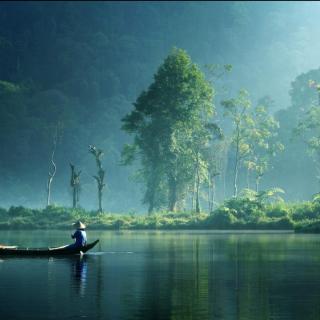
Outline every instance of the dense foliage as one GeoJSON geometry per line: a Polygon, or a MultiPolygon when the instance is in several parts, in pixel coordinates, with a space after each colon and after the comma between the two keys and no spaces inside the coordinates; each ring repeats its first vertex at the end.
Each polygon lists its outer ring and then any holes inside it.
{"type": "Polygon", "coordinates": [[[258,193],[252,190],[247,189],[237,198],[229,199],[211,213],[177,212],[159,212],[152,215],[140,215],[133,212],[124,215],[95,211],[87,211],[81,208],[75,209],[51,206],[42,210],[19,207],[12,207],[0,210],[0,229],[24,229],[28,228],[35,229],[39,228],[60,229],[70,229],[73,222],[80,219],[88,225],[88,229],[116,230],[123,229],[201,229],[224,230],[228,229],[249,230],[294,230],[298,232],[320,232],[320,204],[319,197],[315,197],[314,201],[295,203],[286,203],[278,196],[282,189],[273,189],[258,193]]]}
{"type": "Polygon", "coordinates": [[[175,211],[178,204],[184,200],[188,191],[191,187],[194,179],[200,180],[200,165],[205,161],[204,151],[214,137],[217,127],[212,121],[212,116],[214,112],[213,101],[213,89],[198,68],[184,51],[175,49],[165,60],[154,77],[154,81],[147,91],[143,91],[134,105],[135,109],[123,119],[123,127],[128,133],[135,134],[134,144],[126,146],[123,154],[125,164],[131,163],[137,155],[142,164],[142,177],[146,183],[146,190],[144,201],[149,205],[149,213],[166,205],[169,211],[175,211]]]}

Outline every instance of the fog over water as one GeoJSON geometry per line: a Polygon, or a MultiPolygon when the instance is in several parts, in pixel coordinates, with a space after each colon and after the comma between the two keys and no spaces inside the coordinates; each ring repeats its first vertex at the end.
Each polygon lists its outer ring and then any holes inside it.
{"type": "MultiPolygon", "coordinates": [[[[261,183],[261,188],[280,187],[286,192],[284,196],[286,200],[307,200],[319,190],[316,163],[309,154],[303,139],[293,137],[292,132],[305,111],[317,100],[317,92],[307,84],[309,80],[320,81],[319,57],[320,47],[320,2],[250,2],[75,2],[0,2],[0,206],[21,205],[31,207],[46,207],[46,186],[53,144],[53,132],[57,123],[62,123],[61,135],[55,153],[57,171],[52,183],[51,202],[58,205],[72,206],[69,162],[73,162],[81,173],[80,206],[89,209],[97,209],[97,204],[96,169],[95,159],[88,151],[88,145],[95,145],[104,151],[102,165],[106,171],[103,201],[105,210],[115,212],[145,212],[148,208],[142,204],[144,185],[136,182],[135,173],[139,166],[138,162],[131,166],[120,166],[123,145],[133,141],[133,137],[121,130],[121,119],[133,109],[133,104],[143,90],[147,90],[153,80],[153,76],[174,47],[185,50],[193,62],[206,72],[205,64],[232,65],[232,70],[214,82],[216,91],[215,104],[219,124],[228,131],[230,124],[223,122],[221,100],[234,97],[242,87],[249,92],[253,107],[262,97],[269,96],[269,109],[280,125],[278,138],[285,148],[272,162],[261,183]]],[[[217,178],[216,195],[218,202],[232,195],[232,169],[233,157],[230,152],[223,182],[222,175],[217,178]]],[[[242,167],[239,177],[239,188],[247,187],[246,172],[242,167]]]]}

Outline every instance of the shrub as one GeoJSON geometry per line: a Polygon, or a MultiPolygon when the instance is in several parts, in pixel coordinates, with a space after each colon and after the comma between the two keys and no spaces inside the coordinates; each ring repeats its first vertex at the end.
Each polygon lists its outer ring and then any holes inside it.
{"type": "Polygon", "coordinates": [[[210,226],[213,228],[229,228],[232,224],[236,222],[237,220],[233,213],[234,212],[236,212],[232,209],[227,208],[229,207],[221,207],[219,208],[213,212],[213,214],[209,216],[205,222],[205,224],[210,226]]]}
{"type": "Polygon", "coordinates": [[[312,223],[306,224],[300,224],[296,225],[295,230],[296,232],[301,233],[320,233],[320,221],[317,221],[312,223]]]}
{"type": "Polygon", "coordinates": [[[263,210],[264,210],[264,206],[258,201],[254,199],[244,198],[232,198],[230,199],[225,201],[223,206],[229,209],[230,209],[232,214],[238,219],[242,219],[247,222],[257,221],[259,217],[263,216],[264,215],[263,210]]]}
{"type": "Polygon", "coordinates": [[[283,203],[276,203],[271,205],[266,208],[266,216],[270,218],[274,218],[289,217],[291,211],[289,206],[287,204],[283,203]]]}
{"type": "Polygon", "coordinates": [[[300,221],[308,219],[308,220],[319,219],[320,217],[320,206],[318,203],[308,202],[304,202],[302,203],[293,205],[293,208],[292,219],[296,221],[300,221]]]}
{"type": "Polygon", "coordinates": [[[293,221],[290,218],[286,217],[285,217],[278,220],[271,221],[270,224],[271,229],[285,230],[289,230],[293,229],[294,225],[293,221]]]}

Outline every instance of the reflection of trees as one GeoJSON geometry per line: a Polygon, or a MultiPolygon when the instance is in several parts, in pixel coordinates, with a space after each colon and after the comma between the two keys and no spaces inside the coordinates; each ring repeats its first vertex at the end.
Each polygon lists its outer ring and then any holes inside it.
{"type": "Polygon", "coordinates": [[[202,263],[203,256],[201,254],[201,237],[195,237],[188,235],[179,235],[171,234],[169,235],[162,235],[161,241],[155,237],[149,237],[148,242],[148,255],[146,259],[143,289],[144,299],[140,302],[143,304],[139,309],[143,311],[142,317],[148,319],[187,319],[208,318],[208,302],[205,298],[208,294],[208,267],[202,263]]]}
{"type": "Polygon", "coordinates": [[[209,254],[208,293],[209,315],[215,319],[270,319],[280,317],[287,319],[317,319],[320,309],[318,302],[319,289],[317,280],[319,273],[313,263],[319,258],[311,257],[307,250],[303,253],[303,243],[297,243],[297,238],[289,235],[231,235],[227,237],[212,237],[208,246],[209,254]]]}
{"type": "Polygon", "coordinates": [[[209,284],[208,301],[210,305],[211,313],[220,318],[233,318],[229,316],[236,314],[235,294],[236,284],[230,276],[234,274],[235,264],[225,260],[225,240],[218,238],[210,241],[209,248],[210,252],[209,269],[208,280],[209,284]]]}
{"type": "Polygon", "coordinates": [[[182,255],[181,259],[182,263],[180,263],[180,272],[184,275],[181,279],[177,278],[176,285],[180,286],[180,290],[176,294],[175,300],[181,299],[179,308],[183,313],[183,318],[188,319],[192,319],[201,317],[203,319],[208,319],[208,302],[206,298],[208,295],[208,266],[205,262],[207,258],[204,251],[202,250],[205,245],[205,239],[201,236],[191,236],[191,244],[187,242],[183,241],[182,255]],[[192,246],[192,250],[190,253],[190,244],[192,246]]]}
{"type": "Polygon", "coordinates": [[[268,292],[267,264],[265,262],[261,253],[261,248],[259,248],[259,243],[252,242],[248,243],[243,243],[239,237],[237,237],[235,245],[236,277],[236,287],[237,319],[270,319],[269,309],[268,292]],[[256,257],[254,260],[250,259],[250,254],[251,252],[255,253],[256,257]],[[253,244],[254,248],[250,245],[253,244]]]}
{"type": "Polygon", "coordinates": [[[268,269],[269,267],[264,255],[268,250],[268,240],[266,243],[265,239],[254,236],[254,241],[250,241],[250,236],[242,235],[233,235],[224,243],[225,251],[230,254],[226,257],[226,262],[230,262],[233,266],[230,275],[230,284],[229,289],[233,294],[234,316],[238,319],[270,319],[270,307],[268,297],[268,269]]]}
{"type": "Polygon", "coordinates": [[[172,309],[172,291],[174,290],[173,285],[173,279],[175,271],[175,252],[173,240],[171,238],[168,245],[164,236],[163,241],[160,241],[156,234],[148,237],[147,255],[144,268],[144,278],[142,286],[144,298],[140,301],[141,305],[139,309],[139,317],[146,319],[171,319],[170,313],[172,309]]]}

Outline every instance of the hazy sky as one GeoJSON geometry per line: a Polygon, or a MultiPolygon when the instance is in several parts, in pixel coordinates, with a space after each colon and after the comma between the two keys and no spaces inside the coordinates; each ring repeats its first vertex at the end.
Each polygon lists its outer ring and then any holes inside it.
{"type": "MultiPolygon", "coordinates": [[[[250,91],[253,97],[258,98],[266,94],[271,96],[276,101],[275,108],[280,109],[289,107],[289,95],[290,83],[300,74],[319,67],[320,38],[320,3],[308,1],[298,2],[289,1],[285,2],[276,1],[272,2],[248,1],[250,2],[236,2],[236,11],[229,31],[227,26],[231,22],[226,20],[224,24],[219,24],[223,30],[215,30],[213,21],[208,34],[223,34],[223,38],[219,38],[219,45],[224,47],[225,51],[219,54],[218,58],[221,62],[233,64],[233,74],[231,78],[235,79],[234,88],[245,87],[250,91]]],[[[214,45],[214,41],[206,45],[207,37],[199,38],[190,41],[191,51],[195,52],[196,48],[200,48],[198,54],[208,62],[216,60],[218,48],[214,45]]],[[[208,16],[217,10],[221,10],[222,3],[202,3],[206,12],[201,13],[209,22],[208,16]]]]}

